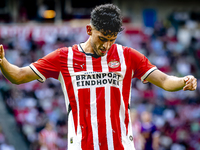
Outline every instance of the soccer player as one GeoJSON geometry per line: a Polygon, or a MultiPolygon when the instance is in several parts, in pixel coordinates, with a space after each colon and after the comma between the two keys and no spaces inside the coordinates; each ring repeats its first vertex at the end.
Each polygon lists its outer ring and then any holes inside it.
{"type": "Polygon", "coordinates": [[[112,4],[99,5],[91,11],[91,22],[86,26],[86,30],[89,37],[87,41],[70,47],[64,47],[56,50],[29,66],[20,68],[9,63],[4,56],[3,45],[0,46],[0,66],[2,72],[6,78],[15,84],[25,83],[36,79],[42,82],[51,77],[60,81],[65,98],[68,114],[68,129],[68,149],[73,150],[134,150],[133,138],[131,128],[129,105],[130,101],[131,81],[132,78],[137,78],[144,82],[150,82],[168,91],[187,90],[195,90],[197,86],[197,80],[192,76],[186,76],[181,78],[167,75],[156,68],[156,66],[152,65],[144,55],[131,48],[116,44],[115,43],[118,33],[122,31],[122,19],[120,9],[116,6],[112,4]]]}

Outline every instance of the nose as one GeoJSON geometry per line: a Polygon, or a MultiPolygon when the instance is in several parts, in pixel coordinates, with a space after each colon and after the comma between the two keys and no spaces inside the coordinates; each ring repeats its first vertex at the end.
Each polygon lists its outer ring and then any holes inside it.
{"type": "Polygon", "coordinates": [[[103,46],[107,51],[111,46],[112,44],[112,42],[108,41],[104,43],[103,46]]]}

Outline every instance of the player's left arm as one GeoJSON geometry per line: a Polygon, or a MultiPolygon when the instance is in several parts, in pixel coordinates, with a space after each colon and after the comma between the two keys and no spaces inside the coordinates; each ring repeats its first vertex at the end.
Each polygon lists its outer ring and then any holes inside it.
{"type": "Polygon", "coordinates": [[[190,90],[192,91],[196,89],[197,87],[197,80],[194,76],[190,75],[183,77],[177,77],[168,75],[158,70],[154,70],[145,80],[146,80],[167,91],[175,91],[182,90],[183,88],[184,92],[186,90],[190,90]]]}

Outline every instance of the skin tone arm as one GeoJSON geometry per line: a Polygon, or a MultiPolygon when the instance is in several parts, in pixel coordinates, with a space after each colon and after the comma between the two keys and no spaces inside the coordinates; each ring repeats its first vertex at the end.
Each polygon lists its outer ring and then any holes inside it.
{"type": "Polygon", "coordinates": [[[158,150],[159,148],[159,135],[153,135],[153,148],[154,150],[158,150]]]}
{"type": "Polygon", "coordinates": [[[148,81],[163,89],[167,91],[177,91],[183,89],[184,91],[189,90],[193,91],[194,90],[197,88],[197,80],[194,76],[190,75],[183,77],[178,77],[166,75],[166,74],[158,70],[156,70],[152,72],[146,79],[148,81]]]}
{"type": "Polygon", "coordinates": [[[11,64],[6,60],[4,52],[3,45],[0,45],[0,67],[1,71],[3,74],[11,83],[16,84],[20,84],[32,81],[33,80],[39,79],[39,77],[33,72],[31,68],[27,66],[28,67],[24,67],[20,68],[16,66],[11,64]]]}

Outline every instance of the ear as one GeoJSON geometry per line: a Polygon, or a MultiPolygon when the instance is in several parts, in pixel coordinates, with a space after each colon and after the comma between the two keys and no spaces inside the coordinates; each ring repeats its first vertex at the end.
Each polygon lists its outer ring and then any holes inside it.
{"type": "Polygon", "coordinates": [[[86,28],[86,30],[88,35],[92,35],[92,29],[91,25],[87,25],[86,28]]]}

